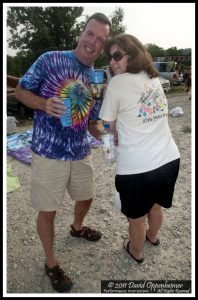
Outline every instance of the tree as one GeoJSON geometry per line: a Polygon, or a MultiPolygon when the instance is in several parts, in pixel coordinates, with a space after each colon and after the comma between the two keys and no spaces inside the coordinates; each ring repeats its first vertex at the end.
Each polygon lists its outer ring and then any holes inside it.
{"type": "Polygon", "coordinates": [[[7,74],[11,74],[13,76],[19,77],[19,75],[17,71],[15,70],[17,70],[16,63],[14,57],[8,55],[7,58],[7,74]]]}
{"type": "Polygon", "coordinates": [[[115,11],[112,14],[110,18],[112,25],[112,36],[114,36],[125,33],[126,28],[127,27],[122,24],[124,17],[124,9],[122,8],[116,7],[115,11]]]}
{"type": "Polygon", "coordinates": [[[168,48],[166,51],[166,55],[169,56],[173,56],[178,55],[178,52],[177,47],[170,47],[172,48],[168,48]]]}
{"type": "MultiPolygon", "coordinates": [[[[22,60],[22,55],[25,59],[27,69],[43,52],[54,50],[72,49],[76,47],[78,37],[80,33],[80,26],[77,21],[77,18],[80,17],[83,11],[83,7],[10,7],[8,13],[7,24],[10,28],[10,32],[12,36],[8,41],[9,48],[19,49],[20,57],[22,60]]],[[[10,64],[10,58],[8,62],[10,64]]]]}
{"type": "Polygon", "coordinates": [[[80,32],[80,27],[77,22],[77,18],[80,17],[83,11],[83,7],[11,7],[8,12],[7,25],[11,28],[10,32],[12,36],[8,41],[9,46],[19,50],[30,51],[35,52],[40,50],[45,51],[49,49],[73,49],[76,45],[78,36],[80,32]]]}
{"type": "Polygon", "coordinates": [[[28,52],[21,51],[16,54],[17,55],[13,57],[11,56],[7,56],[7,74],[12,75],[17,77],[21,77],[28,69],[30,66],[30,61],[34,60],[30,57],[34,56],[32,57],[36,56],[36,52],[35,54],[28,52]]]}
{"type": "MultiPolygon", "coordinates": [[[[8,41],[9,47],[20,50],[14,58],[9,57],[8,62],[8,74],[12,74],[14,68],[15,68],[14,73],[23,74],[24,70],[26,71],[35,60],[43,53],[47,51],[56,50],[74,49],[76,47],[78,38],[88,16],[84,22],[77,22],[77,19],[82,15],[84,8],[82,7],[10,7],[8,12],[7,25],[10,29],[11,37],[8,41]],[[21,59],[21,66],[17,65],[21,59]]],[[[121,8],[116,8],[110,19],[112,23],[112,34],[116,35],[125,31],[125,26],[122,25],[124,14],[124,10],[121,8]]],[[[101,55],[98,59],[95,64],[98,67],[106,65],[107,61],[105,56],[101,55]]]]}
{"type": "Polygon", "coordinates": [[[165,56],[165,50],[162,48],[157,46],[157,45],[150,43],[146,44],[145,46],[147,50],[151,55],[153,58],[156,57],[165,56]]]}
{"type": "Polygon", "coordinates": [[[184,49],[180,49],[178,50],[180,55],[187,55],[191,56],[191,48],[186,48],[184,49]]]}

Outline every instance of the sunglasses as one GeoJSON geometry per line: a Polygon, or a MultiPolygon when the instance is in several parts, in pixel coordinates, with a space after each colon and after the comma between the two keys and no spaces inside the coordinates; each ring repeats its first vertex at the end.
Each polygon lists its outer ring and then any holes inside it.
{"type": "Polygon", "coordinates": [[[122,53],[119,51],[117,51],[115,52],[111,55],[110,53],[108,56],[108,58],[109,62],[110,62],[112,58],[116,61],[121,61],[123,57],[127,55],[128,54],[122,53]]]}

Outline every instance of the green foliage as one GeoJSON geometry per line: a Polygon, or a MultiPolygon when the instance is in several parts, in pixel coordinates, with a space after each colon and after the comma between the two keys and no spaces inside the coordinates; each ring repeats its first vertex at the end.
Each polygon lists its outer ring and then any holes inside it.
{"type": "Polygon", "coordinates": [[[15,57],[9,56],[7,56],[7,74],[18,77],[21,77],[27,70],[30,66],[29,60],[27,54],[22,52],[18,52],[15,57]]]}
{"type": "Polygon", "coordinates": [[[166,50],[162,48],[157,46],[157,45],[150,43],[145,45],[146,49],[149,51],[153,58],[154,57],[172,56],[182,55],[191,56],[191,49],[189,48],[181,49],[177,49],[177,47],[173,47],[166,49],[166,50]]]}
{"type": "Polygon", "coordinates": [[[81,28],[77,22],[77,18],[80,17],[83,11],[83,7],[10,7],[8,13],[7,24],[10,28],[10,32],[12,36],[8,41],[9,47],[20,50],[15,57],[9,57],[7,61],[7,73],[17,76],[20,76],[25,73],[35,60],[43,53],[47,51],[56,50],[74,49],[76,47],[81,28]]]}
{"type": "Polygon", "coordinates": [[[7,24],[11,29],[12,38],[7,41],[10,47],[26,51],[37,52],[43,52],[54,49],[72,49],[76,46],[77,42],[77,38],[80,32],[80,26],[77,22],[77,18],[80,17],[83,11],[83,7],[11,7],[8,13],[7,24]]]}
{"type": "Polygon", "coordinates": [[[14,76],[19,77],[18,73],[17,72],[16,60],[11,56],[8,55],[7,58],[7,74],[12,74],[14,76]]]}
{"type": "Polygon", "coordinates": [[[190,48],[186,48],[184,49],[178,49],[177,51],[177,55],[181,55],[184,56],[182,55],[191,56],[191,49],[190,48]]]}
{"type": "MultiPolygon", "coordinates": [[[[177,47],[172,47],[165,50],[162,48],[161,48],[154,44],[153,44],[150,43],[145,45],[146,48],[153,58],[156,57],[176,56],[182,55],[191,56],[191,50],[190,48],[184,49],[179,49],[178,51],[177,47]]],[[[178,62],[179,66],[185,68],[187,67],[185,66],[189,66],[191,65],[191,61],[186,58],[186,60],[182,60],[182,62],[178,62]]]]}
{"type": "Polygon", "coordinates": [[[38,58],[41,53],[36,52],[34,53],[33,53],[29,51],[27,52],[22,51],[15,54],[17,55],[13,57],[11,56],[7,56],[7,74],[18,77],[20,77],[27,71],[34,61],[38,58]]]}
{"type": "MultiPolygon", "coordinates": [[[[15,57],[7,56],[7,74],[15,76],[22,76],[37,58],[43,53],[47,51],[56,50],[74,49],[76,47],[80,32],[81,31],[86,20],[82,22],[78,22],[77,19],[82,15],[84,8],[80,7],[27,7],[10,7],[8,12],[7,25],[10,29],[11,37],[8,41],[8,46],[19,51],[15,57]]],[[[109,19],[112,21],[112,36],[124,33],[126,28],[122,24],[124,16],[124,11],[122,8],[116,7],[109,19]]],[[[176,53],[176,55],[191,55],[191,49],[182,49],[178,50],[174,47],[165,50],[154,44],[147,44],[146,47],[153,57],[160,56],[164,56],[169,53],[176,53]]],[[[95,67],[100,67],[108,64],[106,56],[103,54],[95,61],[95,67]]],[[[90,16],[86,16],[87,19],[90,16]]]]}
{"type": "Polygon", "coordinates": [[[124,9],[118,7],[117,6],[115,10],[112,14],[110,18],[112,25],[112,36],[114,36],[125,33],[126,27],[122,24],[124,17],[124,9]]]}
{"type": "Polygon", "coordinates": [[[157,46],[157,45],[150,43],[146,44],[145,46],[147,50],[152,56],[153,57],[157,57],[166,55],[165,54],[165,50],[162,48],[157,46]]]}
{"type": "Polygon", "coordinates": [[[172,48],[168,48],[166,51],[166,56],[171,56],[178,55],[178,52],[177,47],[170,47],[172,48]]]}
{"type": "MultiPolygon", "coordinates": [[[[84,25],[86,20],[89,16],[87,16],[84,22],[77,23],[77,18],[81,16],[83,12],[84,7],[11,7],[8,12],[7,25],[9,26],[12,37],[8,41],[9,47],[20,50],[15,57],[9,56],[7,62],[7,73],[17,76],[20,76],[25,73],[35,60],[43,53],[47,51],[56,50],[74,49],[76,47],[79,35],[84,25]]],[[[124,14],[124,10],[121,8],[116,8],[110,18],[112,25],[112,34],[115,35],[125,32],[125,28],[122,24],[124,14]]],[[[103,53],[95,62],[95,66],[99,67],[107,65],[107,59],[103,53]]]]}

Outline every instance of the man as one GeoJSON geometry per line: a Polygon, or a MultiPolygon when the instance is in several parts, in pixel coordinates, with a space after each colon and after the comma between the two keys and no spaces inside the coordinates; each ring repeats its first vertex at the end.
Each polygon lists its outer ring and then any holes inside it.
{"type": "Polygon", "coordinates": [[[82,237],[90,241],[100,240],[101,232],[81,225],[90,207],[94,195],[93,180],[93,170],[89,147],[86,134],[88,129],[95,138],[99,137],[100,132],[93,120],[97,119],[94,110],[95,103],[92,97],[90,77],[94,62],[103,50],[104,44],[111,32],[111,24],[108,18],[100,13],[96,13],[88,19],[80,36],[78,44],[74,51],[55,51],[43,53],[20,80],[16,90],[16,97],[27,106],[35,109],[34,118],[34,127],[32,141],[32,175],[30,205],[38,210],[37,229],[46,256],[45,271],[51,281],[53,288],[58,292],[66,292],[72,287],[72,281],[59,266],[53,249],[54,241],[54,222],[56,211],[64,197],[66,188],[72,200],[75,200],[74,219],[70,233],[73,237],[82,237]],[[72,120],[72,127],[61,127],[60,116],[66,111],[63,102],[64,98],[71,98],[72,120]]]}

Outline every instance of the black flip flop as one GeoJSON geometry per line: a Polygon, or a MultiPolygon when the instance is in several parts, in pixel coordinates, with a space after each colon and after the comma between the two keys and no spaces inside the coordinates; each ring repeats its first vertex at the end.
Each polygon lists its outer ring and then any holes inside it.
{"type": "Polygon", "coordinates": [[[139,259],[135,258],[131,253],[129,250],[130,239],[128,242],[126,246],[124,245],[126,244],[124,244],[126,240],[125,240],[123,244],[124,249],[128,252],[133,259],[138,263],[142,263],[144,260],[143,256],[141,259],[139,259]]]}
{"type": "Polygon", "coordinates": [[[149,239],[147,235],[146,234],[146,238],[152,245],[156,246],[160,244],[160,240],[157,238],[158,239],[154,242],[153,242],[149,239]]]}

